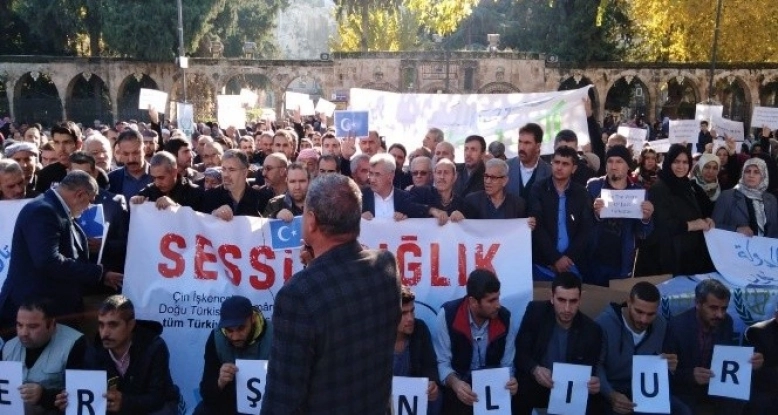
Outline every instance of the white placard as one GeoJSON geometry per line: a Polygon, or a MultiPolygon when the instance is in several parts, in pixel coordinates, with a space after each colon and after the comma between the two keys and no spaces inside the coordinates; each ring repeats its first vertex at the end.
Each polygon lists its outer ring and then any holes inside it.
{"type": "Polygon", "coordinates": [[[159,113],[165,113],[168,98],[168,94],[162,91],[151,89],[141,88],[139,96],[139,104],[138,108],[142,110],[148,110],[151,106],[159,113]]]}
{"type": "Polygon", "coordinates": [[[712,376],[709,383],[708,395],[727,397],[743,400],[748,400],[750,397],[750,391],[752,370],[752,366],[749,361],[754,353],[754,347],[749,347],[715,345],[714,347],[711,365],[712,376]]]}
{"type": "Polygon", "coordinates": [[[107,393],[107,376],[106,371],[96,370],[66,370],[65,377],[66,390],[68,394],[68,404],[66,410],[66,415],[99,414],[105,414],[107,410],[107,398],[103,396],[107,393]]]}
{"type": "Polygon", "coordinates": [[[479,399],[474,404],[474,415],[493,415],[500,414],[511,415],[511,402],[510,391],[505,388],[510,379],[510,372],[509,368],[495,368],[491,369],[476,370],[472,371],[472,389],[479,399]]]}
{"type": "Polygon", "coordinates": [[[681,143],[685,142],[687,144],[697,143],[700,130],[698,121],[694,120],[671,120],[669,126],[669,133],[668,138],[670,143],[681,143]]]}
{"type": "Polygon", "coordinates": [[[13,232],[15,227],[16,221],[21,209],[33,199],[24,199],[22,200],[0,200],[0,286],[1,288],[7,276],[12,256],[11,252],[13,232]]]}
{"type": "Polygon", "coordinates": [[[258,99],[258,95],[249,89],[245,88],[241,88],[240,95],[242,103],[251,108],[255,107],[258,99]]]}
{"type": "Polygon", "coordinates": [[[24,404],[22,400],[21,395],[18,389],[23,383],[23,371],[22,362],[4,361],[0,361],[0,413],[7,414],[24,414],[24,404]]]}
{"type": "Polygon", "coordinates": [[[315,112],[324,114],[328,117],[332,117],[333,114],[336,109],[336,104],[326,100],[322,98],[320,98],[317,103],[315,108],[315,112]]]}
{"type": "Polygon", "coordinates": [[[261,407],[261,400],[264,394],[267,377],[267,360],[242,360],[238,359],[234,362],[237,368],[237,372],[235,377],[237,398],[237,412],[249,414],[258,413],[261,407]]]}
{"type": "Polygon", "coordinates": [[[310,96],[307,94],[289,91],[287,91],[284,96],[285,104],[285,109],[290,110],[295,110],[302,106],[305,101],[310,100],[310,96]]]}
{"type": "Polygon", "coordinates": [[[671,145],[669,139],[659,139],[661,140],[656,140],[649,142],[650,147],[659,153],[666,153],[671,145]]]}
{"type": "Polygon", "coordinates": [[[760,128],[760,129],[764,126],[766,126],[773,130],[778,129],[778,107],[766,107],[756,106],[753,110],[751,122],[751,126],[755,128],[760,128]]]}
{"type": "Polygon", "coordinates": [[[645,198],[645,189],[639,189],[619,190],[609,189],[601,189],[600,198],[604,200],[605,205],[599,214],[600,218],[623,218],[642,219],[643,215],[641,205],[645,198]]]}
{"type": "Polygon", "coordinates": [[[648,130],[639,128],[633,128],[626,126],[621,126],[617,128],[617,133],[627,138],[628,146],[631,146],[634,150],[638,151],[642,149],[644,143],[647,139],[648,135],[648,130]]]}
{"type": "Polygon", "coordinates": [[[194,127],[193,104],[189,103],[185,103],[177,102],[176,104],[177,124],[178,128],[182,130],[187,137],[191,137],[191,136],[194,131],[194,127]]]}
{"type": "Polygon", "coordinates": [[[217,95],[217,105],[218,109],[217,120],[220,128],[225,129],[231,126],[235,127],[239,129],[244,128],[246,124],[246,111],[243,105],[243,101],[240,95],[217,95]]]}
{"type": "Polygon", "coordinates": [[[670,391],[667,360],[660,356],[648,355],[633,355],[632,374],[632,401],[636,404],[635,412],[642,413],[648,413],[669,414],[671,411],[670,400],[670,391]]]}
{"type": "Polygon", "coordinates": [[[699,103],[696,104],[695,119],[698,123],[704,120],[712,123],[713,119],[718,118],[722,118],[723,110],[723,105],[711,105],[699,103]]]}
{"type": "Polygon", "coordinates": [[[426,415],[428,403],[427,389],[429,383],[428,378],[404,377],[394,376],[392,382],[392,403],[393,415],[426,415]]]}
{"type": "Polygon", "coordinates": [[[548,410],[548,414],[569,415],[585,415],[588,398],[588,389],[587,384],[591,377],[592,366],[568,364],[554,362],[553,367],[552,378],[553,386],[550,392],[548,410]]]}
{"type": "Polygon", "coordinates": [[[745,132],[743,123],[722,118],[714,118],[711,129],[715,131],[717,136],[721,136],[725,137],[729,136],[733,138],[737,141],[743,141],[745,138],[745,132]]]}
{"type": "Polygon", "coordinates": [[[186,69],[189,67],[188,62],[188,57],[184,56],[179,56],[178,59],[179,67],[182,69],[186,69]]]}
{"type": "Polygon", "coordinates": [[[311,99],[307,99],[302,101],[300,107],[300,115],[305,116],[315,115],[315,107],[313,102],[311,99]]]}

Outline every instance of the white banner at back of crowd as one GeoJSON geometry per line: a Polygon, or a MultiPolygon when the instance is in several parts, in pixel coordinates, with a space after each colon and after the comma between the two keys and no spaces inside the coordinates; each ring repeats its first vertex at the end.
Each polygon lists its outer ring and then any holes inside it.
{"type": "Polygon", "coordinates": [[[0,286],[1,288],[7,276],[10,263],[13,232],[18,215],[23,206],[27,204],[32,199],[23,199],[25,200],[0,201],[0,286]]]}
{"type": "Polygon", "coordinates": [[[370,111],[369,126],[387,138],[387,145],[401,143],[411,151],[419,146],[428,129],[434,127],[443,130],[446,139],[457,148],[457,161],[463,161],[464,138],[475,133],[482,136],[489,142],[499,140],[505,143],[508,158],[516,154],[519,128],[529,122],[537,123],[544,129],[543,154],[552,154],[554,136],[562,129],[571,129],[577,134],[579,146],[590,142],[583,99],[587,97],[588,86],[575,90],[535,93],[493,94],[408,94],[353,88],[350,93],[349,110],[370,111]]]}
{"type": "Polygon", "coordinates": [[[716,269],[729,284],[738,287],[744,287],[748,285],[761,286],[773,286],[778,285],[778,238],[748,237],[742,234],[718,229],[714,229],[704,233],[707,246],[716,269]]]}
{"type": "MultiPolygon", "coordinates": [[[[204,344],[210,332],[218,323],[221,302],[230,295],[245,295],[271,319],[274,297],[285,281],[302,268],[298,250],[273,251],[270,246],[271,238],[269,222],[265,219],[236,217],[228,223],[184,208],[159,212],[151,203],[133,206],[128,245],[124,293],[135,303],[137,318],[159,320],[165,328],[163,335],[170,349],[172,374],[191,410],[199,399],[197,390],[202,371],[204,344]]],[[[360,242],[367,247],[387,249],[396,255],[403,283],[412,287],[416,295],[416,315],[432,326],[441,305],[446,301],[464,296],[467,274],[477,267],[491,267],[501,279],[501,303],[513,313],[512,323],[518,325],[523,311],[532,294],[530,232],[525,219],[478,221],[473,220],[439,227],[433,219],[410,219],[402,222],[376,220],[363,222],[360,242]]]]}

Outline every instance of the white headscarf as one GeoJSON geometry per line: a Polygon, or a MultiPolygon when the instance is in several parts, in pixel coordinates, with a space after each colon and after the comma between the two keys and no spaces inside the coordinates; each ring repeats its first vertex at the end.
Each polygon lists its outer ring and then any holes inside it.
{"type": "Polygon", "coordinates": [[[763,199],[763,195],[769,184],[769,178],[766,163],[760,158],[755,157],[749,159],[744,163],[741,177],[738,183],[733,189],[740,192],[745,196],[752,201],[754,209],[758,230],[758,235],[763,236],[767,220],[763,199]],[[745,172],[747,167],[754,165],[758,168],[761,175],[761,182],[754,188],[748,187],[745,183],[745,172]]]}

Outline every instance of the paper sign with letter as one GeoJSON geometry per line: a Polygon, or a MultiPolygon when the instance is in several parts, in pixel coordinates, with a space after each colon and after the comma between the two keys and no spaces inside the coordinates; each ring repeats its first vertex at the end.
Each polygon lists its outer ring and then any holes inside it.
{"type": "Polygon", "coordinates": [[[639,128],[632,128],[625,126],[621,126],[617,128],[617,133],[627,138],[628,144],[630,146],[635,150],[639,150],[643,148],[643,143],[647,140],[648,130],[639,128]]]}
{"type": "Polygon", "coordinates": [[[511,414],[511,402],[510,391],[505,387],[510,379],[510,372],[509,368],[497,368],[491,369],[476,370],[472,371],[472,390],[478,397],[478,401],[474,403],[474,415],[480,415],[511,414]]]}
{"type": "Polygon", "coordinates": [[[225,129],[231,126],[238,128],[244,128],[246,124],[246,113],[241,96],[239,95],[217,95],[217,108],[218,106],[217,120],[221,128],[225,129]]]}
{"type": "Polygon", "coordinates": [[[427,415],[428,398],[427,394],[428,382],[428,378],[404,377],[394,376],[392,382],[392,403],[393,415],[427,415]]]}
{"type": "Polygon", "coordinates": [[[104,396],[107,392],[107,376],[106,371],[94,370],[66,370],[65,377],[65,384],[68,395],[68,404],[66,410],[66,415],[99,414],[105,414],[107,410],[107,400],[104,396]]]}
{"type": "Polygon", "coordinates": [[[727,137],[727,136],[731,137],[737,141],[743,141],[745,137],[744,128],[743,123],[722,118],[714,118],[711,129],[716,131],[717,136],[727,137]]]}
{"type": "Polygon", "coordinates": [[[548,411],[549,414],[565,415],[585,415],[588,398],[588,391],[587,384],[591,377],[592,366],[577,365],[561,363],[554,363],[552,375],[553,387],[550,392],[548,411]]]}
{"type": "Polygon", "coordinates": [[[639,189],[619,190],[609,189],[601,189],[600,198],[604,200],[605,205],[600,212],[600,218],[623,218],[642,219],[643,215],[641,205],[645,198],[645,189],[639,189]]]}
{"type": "Polygon", "coordinates": [[[143,110],[147,110],[151,107],[155,109],[159,113],[165,113],[168,96],[167,92],[151,89],[141,88],[139,96],[139,109],[143,110]]]}
{"type": "Polygon", "coordinates": [[[334,121],[337,137],[367,137],[369,129],[368,124],[368,111],[334,111],[334,121]]]}
{"type": "Polygon", "coordinates": [[[289,91],[287,91],[284,96],[285,104],[285,109],[290,110],[296,110],[303,105],[303,102],[310,100],[310,96],[307,94],[289,91]]]}
{"type": "Polygon", "coordinates": [[[322,98],[320,98],[317,103],[315,108],[315,112],[321,113],[327,116],[327,117],[331,117],[336,109],[336,104],[333,103],[322,98]]]}
{"type": "Polygon", "coordinates": [[[758,106],[754,107],[751,122],[751,126],[755,128],[761,128],[764,126],[766,126],[773,130],[778,129],[778,108],[772,107],[765,107],[758,106]]]}
{"type": "Polygon", "coordinates": [[[281,220],[270,220],[271,242],[272,248],[275,250],[300,248],[302,245],[302,216],[294,217],[293,221],[288,223],[281,220]]]}
{"type": "Polygon", "coordinates": [[[237,412],[246,414],[259,413],[261,406],[261,400],[264,394],[267,377],[267,360],[244,360],[238,359],[234,362],[238,370],[235,377],[235,382],[237,397],[237,412]]]}
{"type": "Polygon", "coordinates": [[[18,389],[23,383],[23,368],[21,362],[5,361],[0,361],[0,413],[9,414],[21,414],[25,413],[24,404],[18,389]]]}
{"type": "Polygon", "coordinates": [[[689,144],[698,142],[699,128],[699,122],[695,120],[672,120],[670,121],[668,138],[670,143],[685,143],[689,144]]]}
{"type": "Polygon", "coordinates": [[[723,105],[716,105],[700,104],[699,102],[696,106],[695,119],[698,123],[703,120],[705,121],[712,122],[713,119],[717,118],[721,118],[723,113],[723,105]]]}
{"type": "Polygon", "coordinates": [[[667,360],[660,356],[646,355],[633,355],[632,386],[632,401],[636,404],[635,411],[641,413],[652,413],[667,414],[671,412],[670,401],[668,367],[667,360]]]}
{"type": "Polygon", "coordinates": [[[709,395],[727,397],[744,400],[750,399],[750,391],[752,370],[752,366],[749,361],[754,353],[754,347],[747,347],[714,345],[711,367],[710,369],[714,375],[710,380],[708,392],[709,395]]]}

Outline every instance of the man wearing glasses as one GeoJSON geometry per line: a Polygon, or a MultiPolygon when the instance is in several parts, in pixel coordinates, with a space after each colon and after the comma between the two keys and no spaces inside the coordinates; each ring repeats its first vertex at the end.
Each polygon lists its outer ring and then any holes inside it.
{"type": "MultiPolygon", "coordinates": [[[[500,282],[495,273],[486,269],[476,269],[469,274],[465,297],[447,302],[442,307],[437,316],[437,332],[433,342],[438,361],[438,371],[443,383],[443,406],[442,413],[449,415],[469,415],[473,413],[473,403],[480,398],[472,391],[472,370],[505,367],[513,369],[513,360],[515,355],[516,325],[511,325],[511,313],[500,305],[500,282]]],[[[511,395],[515,395],[518,389],[517,381],[512,372],[510,379],[504,387],[510,391],[511,395]]]]}
{"type": "Polygon", "coordinates": [[[432,184],[432,161],[429,157],[423,156],[418,156],[413,159],[410,164],[410,175],[412,180],[412,184],[409,188],[428,186],[432,184]]]}
{"type": "Polygon", "coordinates": [[[203,203],[202,212],[211,214],[225,221],[230,221],[235,215],[261,217],[260,201],[264,200],[260,190],[252,188],[247,181],[249,161],[245,153],[236,149],[226,150],[221,160],[223,185],[205,192],[203,203]]]}
{"type": "MultiPolygon", "coordinates": [[[[505,188],[508,181],[508,166],[506,162],[500,159],[491,159],[486,162],[483,177],[484,190],[474,192],[466,196],[465,200],[466,208],[465,217],[476,219],[504,219],[527,218],[527,209],[526,202],[519,196],[507,193],[505,188]]],[[[529,227],[534,228],[534,218],[530,218],[532,223],[529,227]]]]}

